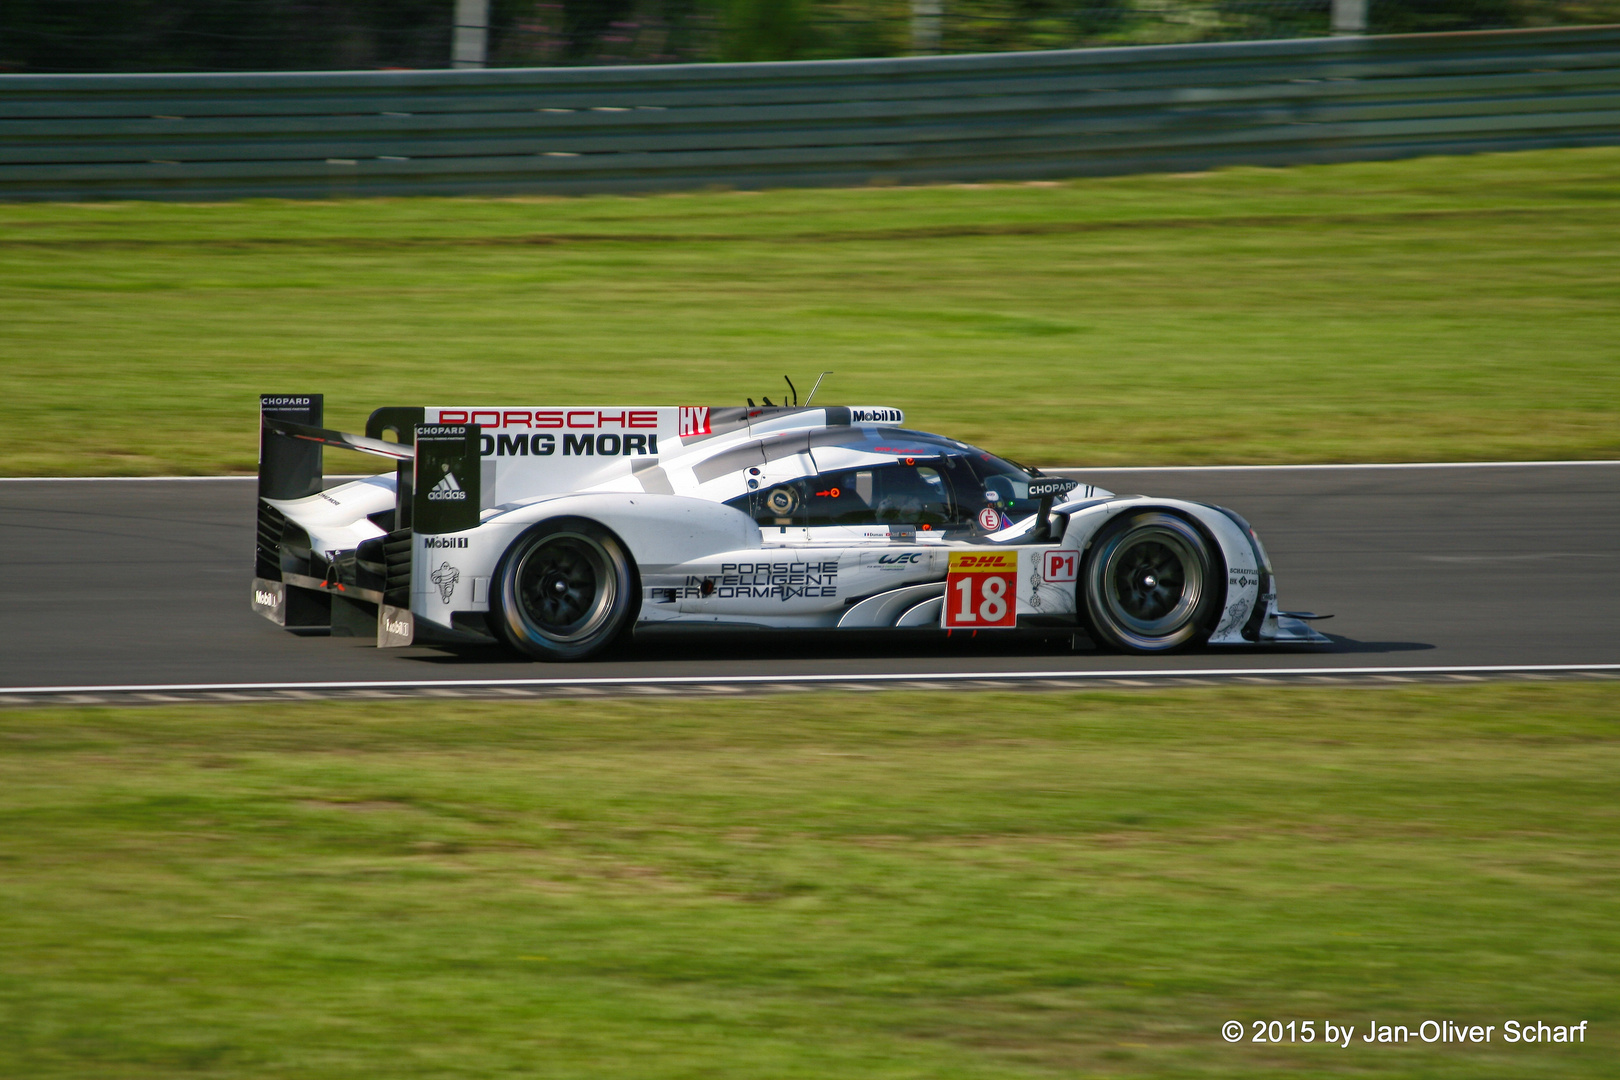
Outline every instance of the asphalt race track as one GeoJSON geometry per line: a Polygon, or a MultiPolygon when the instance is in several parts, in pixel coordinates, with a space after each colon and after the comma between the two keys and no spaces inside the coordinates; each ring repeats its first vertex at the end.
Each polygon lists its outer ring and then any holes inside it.
{"type": "Polygon", "coordinates": [[[622,654],[596,663],[557,665],[524,662],[497,650],[457,654],[422,647],[380,651],[360,639],[292,636],[252,613],[248,605],[255,486],[251,480],[0,481],[0,689],[220,684],[561,679],[717,682],[752,678],[782,685],[884,677],[916,680],[967,675],[1212,671],[1620,664],[1620,463],[1532,465],[1068,471],[1112,490],[1188,497],[1232,506],[1254,523],[1273,557],[1283,608],[1335,614],[1317,627],[1333,637],[1332,646],[1297,649],[1205,649],[1166,657],[1138,657],[1071,649],[1064,640],[1034,641],[993,636],[898,643],[868,636],[733,634],[640,640],[622,654]]]}

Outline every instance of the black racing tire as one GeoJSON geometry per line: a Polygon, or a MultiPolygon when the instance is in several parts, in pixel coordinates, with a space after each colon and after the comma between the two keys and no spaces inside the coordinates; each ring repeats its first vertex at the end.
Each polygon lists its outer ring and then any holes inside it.
{"type": "Polygon", "coordinates": [[[1100,645],[1135,653],[1166,653],[1206,640],[1220,609],[1224,571],[1210,541],[1186,518],[1164,511],[1148,511],[1120,517],[1103,528],[1091,545],[1079,585],[1078,607],[1094,640],[1100,645]]]}
{"type": "Polygon", "coordinates": [[[496,569],[489,622],[495,635],[529,657],[550,661],[580,660],[594,656],[613,644],[630,627],[639,599],[638,577],[627,548],[611,531],[587,519],[567,517],[541,522],[521,535],[506,551],[496,569]]]}

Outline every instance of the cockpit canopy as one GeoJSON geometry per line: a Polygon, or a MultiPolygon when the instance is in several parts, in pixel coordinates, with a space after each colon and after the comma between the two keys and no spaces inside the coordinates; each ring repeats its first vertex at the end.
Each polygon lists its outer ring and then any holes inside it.
{"type": "Polygon", "coordinates": [[[882,525],[946,531],[996,531],[1037,512],[1041,500],[1030,497],[1031,471],[974,447],[936,435],[902,429],[853,427],[816,431],[809,451],[817,471],[809,475],[783,479],[756,467],[746,468],[748,491],[726,503],[751,515],[762,526],[806,527],[882,525]]]}

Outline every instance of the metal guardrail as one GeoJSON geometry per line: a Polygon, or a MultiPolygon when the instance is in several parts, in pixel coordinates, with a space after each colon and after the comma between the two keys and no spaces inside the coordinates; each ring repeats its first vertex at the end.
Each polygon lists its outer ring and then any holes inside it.
{"type": "Polygon", "coordinates": [[[1044,178],[1257,164],[1273,165],[1620,143],[1620,26],[1386,37],[1338,38],[823,62],[413,72],[0,76],[0,199],[196,199],[431,194],[590,193],[689,189],[707,186],[768,187],[1044,178]]]}

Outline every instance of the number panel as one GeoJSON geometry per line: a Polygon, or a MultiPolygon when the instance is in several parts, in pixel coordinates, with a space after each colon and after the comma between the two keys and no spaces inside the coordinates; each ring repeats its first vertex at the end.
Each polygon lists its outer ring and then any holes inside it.
{"type": "Polygon", "coordinates": [[[942,625],[948,629],[981,629],[1014,628],[1017,623],[1017,552],[951,552],[945,602],[942,613],[942,625]]]}

